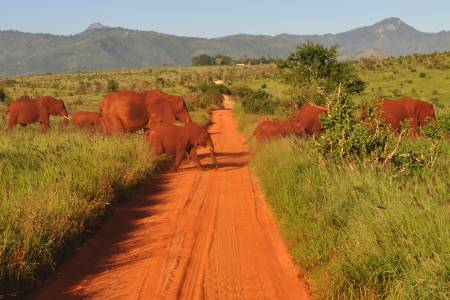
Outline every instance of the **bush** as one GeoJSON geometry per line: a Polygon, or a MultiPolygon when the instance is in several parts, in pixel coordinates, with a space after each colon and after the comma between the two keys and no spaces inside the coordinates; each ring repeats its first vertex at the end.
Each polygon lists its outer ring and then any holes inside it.
{"type": "Polygon", "coordinates": [[[225,85],[209,84],[202,84],[191,88],[195,94],[192,100],[189,104],[190,108],[195,109],[212,109],[223,108],[223,94],[229,95],[231,92],[225,85]]]}
{"type": "Polygon", "coordinates": [[[113,80],[109,80],[107,84],[107,91],[110,92],[114,92],[119,90],[119,83],[115,80],[111,79],[113,80]]]}
{"type": "Polygon", "coordinates": [[[374,166],[386,166],[389,164],[400,172],[405,172],[410,173],[426,167],[433,167],[437,154],[438,135],[432,136],[436,139],[430,144],[427,144],[427,148],[411,147],[409,143],[403,140],[403,136],[407,136],[409,129],[409,122],[404,122],[401,133],[398,137],[392,133],[390,127],[377,119],[376,113],[373,107],[368,108],[368,119],[364,124],[355,118],[357,114],[356,107],[347,96],[338,94],[334,100],[330,102],[328,114],[322,118],[322,123],[324,130],[324,134],[319,137],[319,149],[325,157],[331,157],[339,161],[353,160],[371,164],[374,163],[381,163],[374,166]]]}
{"type": "MultiPolygon", "coordinates": [[[[282,69],[286,70],[285,75],[287,82],[307,92],[316,93],[318,90],[322,97],[334,92],[336,88],[340,85],[350,94],[361,94],[364,90],[366,86],[364,82],[358,77],[351,63],[338,61],[337,56],[337,47],[335,46],[328,48],[324,46],[307,42],[289,55],[287,61],[279,65],[282,69]]],[[[305,97],[311,102],[311,97],[305,97]]]]}
{"type": "Polygon", "coordinates": [[[424,72],[421,72],[419,75],[420,78],[424,78],[428,75],[424,72]]]}
{"type": "Polygon", "coordinates": [[[6,93],[3,88],[0,88],[0,102],[4,102],[5,101],[7,97],[6,93]]]}
{"type": "Polygon", "coordinates": [[[250,87],[243,85],[239,86],[235,86],[231,88],[231,93],[233,96],[238,98],[241,99],[253,93],[254,92],[250,87]]]}
{"type": "Polygon", "coordinates": [[[263,114],[273,114],[279,105],[279,100],[272,98],[270,94],[260,89],[246,96],[242,100],[242,104],[243,108],[246,113],[263,114]]]}

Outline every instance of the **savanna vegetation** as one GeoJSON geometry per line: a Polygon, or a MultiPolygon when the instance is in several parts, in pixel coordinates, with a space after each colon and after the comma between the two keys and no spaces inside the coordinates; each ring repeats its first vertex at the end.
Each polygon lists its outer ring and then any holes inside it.
{"type": "MultiPolygon", "coordinates": [[[[276,117],[287,119],[305,100],[328,105],[329,113],[321,120],[325,130],[321,136],[309,139],[287,138],[253,146],[256,152],[253,167],[277,216],[294,258],[308,276],[313,294],[319,298],[358,299],[447,299],[450,295],[449,283],[450,257],[450,213],[448,208],[450,191],[450,144],[449,139],[450,127],[448,74],[450,58],[448,53],[397,58],[364,60],[345,64],[343,76],[335,76],[333,65],[342,63],[334,59],[334,49],[309,44],[289,56],[297,60],[294,66],[284,64],[277,79],[270,81],[255,80],[240,84],[240,89],[249,88],[256,94],[261,89],[272,97],[278,99],[279,107],[272,110],[276,117]],[[378,122],[361,123],[358,118],[360,104],[382,97],[398,98],[403,96],[410,96],[434,102],[438,113],[438,123],[422,128],[422,137],[415,140],[407,138],[408,124],[404,123],[402,135],[394,135],[385,124],[378,122]],[[350,78],[350,90],[343,80],[337,78],[350,78]],[[413,82],[420,82],[415,88],[413,82]]],[[[247,109],[244,96],[237,110],[237,116],[241,129],[249,136],[257,123],[258,115],[247,109]]],[[[267,106],[262,100],[260,108],[267,106]]]]}
{"type": "Polygon", "coordinates": [[[255,58],[244,56],[237,59],[233,59],[232,57],[226,55],[218,54],[214,56],[207,54],[200,54],[193,57],[192,60],[192,66],[215,66],[238,65],[251,65],[272,64],[282,62],[282,59],[269,57],[261,57],[255,58]]]}
{"type": "MultiPolygon", "coordinates": [[[[22,129],[19,125],[10,132],[0,132],[0,295],[15,293],[29,288],[38,278],[54,269],[56,264],[84,235],[98,224],[111,205],[152,173],[158,166],[158,161],[150,152],[148,146],[141,135],[128,134],[122,137],[93,135],[88,131],[62,126],[61,120],[54,116],[51,121],[51,129],[45,134],[41,132],[40,124],[35,124],[22,129]]],[[[191,112],[192,119],[203,126],[209,122],[209,110],[221,107],[222,94],[229,93],[226,87],[213,84],[213,79],[232,78],[235,70],[218,68],[162,69],[141,69],[99,73],[53,74],[25,77],[0,78],[0,125],[2,129],[6,127],[3,110],[15,98],[35,98],[46,94],[64,100],[70,113],[82,110],[97,111],[100,103],[106,95],[119,89],[143,90],[160,89],[173,94],[183,95],[191,112]]],[[[258,71],[258,75],[251,75],[250,70],[245,74],[239,74],[235,76],[251,76],[256,79],[263,71],[258,71]]]]}
{"type": "MultiPolygon", "coordinates": [[[[209,110],[221,107],[222,94],[230,94],[238,101],[236,116],[243,132],[249,137],[260,115],[287,119],[306,101],[330,105],[330,112],[324,121],[325,131],[321,138],[303,139],[287,138],[260,145],[252,144],[255,151],[253,167],[277,216],[294,258],[306,274],[313,292],[319,298],[336,298],[445,299],[449,297],[450,265],[449,158],[450,53],[342,62],[336,58],[336,49],[307,44],[278,65],[215,66],[184,68],[146,68],[98,72],[9,77],[0,78],[0,108],[1,112],[13,99],[50,95],[65,101],[69,113],[81,110],[96,111],[104,96],[116,89],[143,90],[158,89],[184,97],[195,121],[206,125],[209,110]],[[438,113],[438,123],[423,130],[423,137],[413,140],[406,138],[408,127],[400,139],[381,124],[377,127],[362,126],[357,119],[360,104],[366,104],[377,98],[398,98],[405,95],[434,103],[438,113]],[[213,85],[214,80],[224,80],[224,85],[213,85]]],[[[60,257],[87,231],[96,225],[112,203],[151,173],[158,165],[141,136],[108,137],[96,136],[82,130],[60,127],[58,122],[53,122],[51,131],[43,135],[37,125],[0,133],[0,287],[2,293],[14,291],[27,286],[41,275],[51,271],[60,257]]],[[[6,123],[0,118],[2,129],[6,123]]]]}

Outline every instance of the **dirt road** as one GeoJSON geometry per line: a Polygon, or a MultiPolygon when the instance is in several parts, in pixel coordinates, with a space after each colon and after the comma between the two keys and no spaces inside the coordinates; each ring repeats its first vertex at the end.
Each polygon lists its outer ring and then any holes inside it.
{"type": "Polygon", "coordinates": [[[210,128],[218,152],[219,170],[213,170],[211,162],[205,153],[200,154],[202,161],[210,170],[202,172],[194,169],[192,163],[183,164],[179,173],[157,175],[131,199],[120,205],[99,232],[77,251],[74,257],[65,262],[46,287],[34,298],[49,299],[93,298],[98,299],[309,299],[307,288],[299,278],[299,274],[289,255],[276,227],[273,216],[267,207],[257,184],[252,177],[247,166],[250,158],[243,143],[244,139],[238,131],[230,110],[214,111],[212,118],[214,123],[210,128]]]}

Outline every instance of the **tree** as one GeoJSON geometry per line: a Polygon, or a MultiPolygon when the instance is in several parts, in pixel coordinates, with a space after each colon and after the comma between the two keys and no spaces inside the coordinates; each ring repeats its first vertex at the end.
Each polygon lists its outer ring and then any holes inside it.
{"type": "Polygon", "coordinates": [[[215,63],[215,58],[207,54],[201,54],[197,56],[194,56],[192,59],[192,66],[197,66],[214,65],[215,63]]]}
{"type": "Polygon", "coordinates": [[[0,88],[0,102],[4,102],[5,101],[7,97],[6,93],[3,88],[0,88]]]}
{"type": "Polygon", "coordinates": [[[112,79],[108,81],[107,86],[107,91],[112,92],[114,92],[119,90],[119,84],[116,80],[112,79]]]}
{"type": "Polygon", "coordinates": [[[232,58],[228,56],[219,54],[215,56],[215,65],[231,65],[232,63],[232,58]]]}
{"type": "Polygon", "coordinates": [[[279,64],[279,67],[286,70],[286,78],[291,84],[304,90],[308,90],[308,93],[316,93],[317,97],[334,92],[340,83],[342,87],[348,94],[360,93],[364,90],[365,84],[357,75],[352,66],[347,62],[340,62],[337,58],[337,47],[333,46],[328,48],[322,45],[307,42],[307,43],[297,48],[297,50],[291,53],[286,61],[279,64]]]}

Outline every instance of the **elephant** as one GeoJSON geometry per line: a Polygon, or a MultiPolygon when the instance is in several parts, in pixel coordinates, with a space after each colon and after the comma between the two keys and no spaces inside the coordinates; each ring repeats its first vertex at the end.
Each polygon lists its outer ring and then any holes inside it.
{"type": "Polygon", "coordinates": [[[36,99],[17,99],[11,103],[7,110],[8,117],[7,126],[8,130],[12,128],[17,124],[24,126],[26,126],[31,123],[40,122],[44,131],[47,130],[50,125],[49,118],[50,115],[57,115],[62,116],[65,118],[64,122],[66,125],[69,119],[67,110],[63,101],[54,98],[50,96],[47,96],[36,99]]]}
{"type": "Polygon", "coordinates": [[[175,161],[171,169],[171,171],[177,172],[180,165],[187,152],[194,161],[197,168],[203,170],[203,168],[197,155],[196,148],[199,147],[208,147],[216,169],[219,167],[215,155],[213,142],[207,130],[192,122],[188,123],[183,126],[179,126],[163,122],[159,119],[152,118],[148,127],[147,125],[146,137],[149,143],[151,150],[157,155],[166,154],[171,157],[175,157],[175,161]]]}
{"type": "Polygon", "coordinates": [[[89,127],[93,128],[97,126],[98,125],[100,121],[99,114],[95,112],[80,111],[75,113],[72,116],[72,122],[73,126],[81,128],[84,127],[89,127]]]}
{"type": "MultiPolygon", "coordinates": [[[[411,136],[413,137],[417,136],[419,127],[425,126],[428,123],[436,121],[436,116],[434,106],[430,103],[421,100],[409,98],[403,98],[395,100],[383,99],[376,101],[375,107],[378,111],[380,118],[390,125],[394,133],[400,133],[401,129],[401,123],[405,120],[409,120],[411,127],[411,136]]],[[[365,108],[363,109],[360,115],[361,119],[365,120],[367,117],[365,108]]]]}
{"type": "Polygon", "coordinates": [[[255,129],[251,137],[244,143],[246,144],[254,135],[258,141],[268,140],[272,138],[278,137],[282,137],[288,135],[298,135],[302,136],[305,135],[305,130],[298,122],[286,120],[280,121],[269,121],[267,120],[260,123],[255,129]]]}
{"type": "Polygon", "coordinates": [[[327,113],[327,109],[323,107],[310,103],[306,103],[308,104],[303,105],[296,114],[293,120],[299,123],[304,129],[306,134],[311,135],[317,134],[321,133],[323,129],[321,123],[320,118],[322,114],[327,113]]]}
{"type": "Polygon", "coordinates": [[[142,93],[138,93],[133,91],[121,91],[112,93],[102,102],[99,113],[101,117],[100,125],[103,133],[117,133],[134,132],[143,128],[149,123],[151,114],[155,114],[163,121],[167,123],[173,123],[177,120],[186,124],[192,121],[183,98],[179,96],[173,96],[158,90],[153,90],[142,93]]]}

